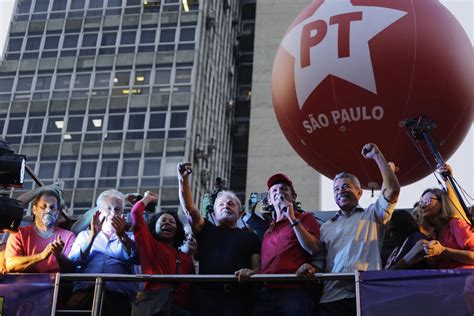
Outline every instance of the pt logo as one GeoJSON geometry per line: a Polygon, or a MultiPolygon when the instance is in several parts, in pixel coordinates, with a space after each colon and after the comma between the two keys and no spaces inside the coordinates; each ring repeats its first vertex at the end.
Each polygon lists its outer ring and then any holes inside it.
{"type": "Polygon", "coordinates": [[[287,33],[282,42],[283,48],[295,59],[294,68],[295,86],[298,103],[300,110],[310,95],[328,75],[332,75],[352,83],[375,94],[377,93],[368,41],[408,13],[404,11],[387,8],[371,6],[355,6],[348,0],[338,0],[332,1],[326,0],[311,16],[304,20],[287,33]]]}

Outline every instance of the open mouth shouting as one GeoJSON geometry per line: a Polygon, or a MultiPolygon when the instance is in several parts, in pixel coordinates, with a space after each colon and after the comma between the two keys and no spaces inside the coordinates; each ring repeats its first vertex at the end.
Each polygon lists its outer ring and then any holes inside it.
{"type": "Polygon", "coordinates": [[[161,232],[163,233],[170,234],[174,231],[173,227],[167,224],[165,224],[161,226],[161,232]]]}

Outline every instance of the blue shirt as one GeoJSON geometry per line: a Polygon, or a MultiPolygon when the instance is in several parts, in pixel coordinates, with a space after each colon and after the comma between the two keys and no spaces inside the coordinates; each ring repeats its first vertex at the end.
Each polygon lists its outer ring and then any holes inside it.
{"type": "MultiPolygon", "coordinates": [[[[87,245],[90,239],[90,230],[80,232],[76,239],[69,254],[69,258],[79,267],[79,271],[83,273],[129,274],[134,274],[133,266],[136,261],[137,256],[133,233],[127,232],[128,236],[132,242],[132,249],[130,255],[126,250],[123,244],[115,234],[109,239],[101,232],[98,234],[93,243],[90,253],[84,262],[81,258],[81,245],[87,245]]],[[[137,285],[133,282],[114,282],[110,281],[105,283],[106,290],[117,292],[132,297],[137,289],[137,285]]],[[[94,286],[94,282],[89,281],[85,282],[78,281],[74,283],[74,291],[81,289],[89,288],[94,286]]]]}

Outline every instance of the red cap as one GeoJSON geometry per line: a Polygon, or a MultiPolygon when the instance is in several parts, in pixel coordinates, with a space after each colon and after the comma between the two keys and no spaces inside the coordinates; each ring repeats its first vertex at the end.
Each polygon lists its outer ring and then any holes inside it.
{"type": "Polygon", "coordinates": [[[269,189],[274,185],[280,183],[284,183],[290,186],[290,187],[294,192],[293,184],[292,182],[287,175],[280,173],[278,173],[273,175],[268,179],[267,184],[268,189],[269,189]]]}

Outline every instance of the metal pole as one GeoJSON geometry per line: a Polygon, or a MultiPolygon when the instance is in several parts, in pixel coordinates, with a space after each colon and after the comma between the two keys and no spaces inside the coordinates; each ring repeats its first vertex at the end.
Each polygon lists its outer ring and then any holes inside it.
{"type": "Polygon", "coordinates": [[[25,168],[26,171],[38,186],[44,186],[44,184],[37,176],[31,168],[30,166],[26,165],[25,168]]]}
{"type": "MultiPolygon", "coordinates": [[[[70,280],[93,281],[100,277],[104,281],[112,280],[114,281],[157,282],[193,282],[197,283],[210,282],[233,282],[237,283],[238,281],[235,275],[206,275],[184,274],[175,275],[141,274],[132,274],[128,275],[122,274],[107,274],[99,273],[95,274],[89,273],[67,273],[61,275],[62,280],[70,280]]],[[[307,280],[294,274],[255,274],[250,277],[248,281],[250,282],[273,281],[307,281],[307,280]]],[[[354,273],[315,273],[315,280],[354,280],[354,273]]]]}
{"type": "Polygon", "coordinates": [[[54,286],[53,299],[51,309],[51,316],[54,316],[56,313],[57,304],[59,292],[60,276],[61,275],[60,273],[56,273],[54,286]]]}
{"type": "Polygon", "coordinates": [[[97,276],[95,284],[94,295],[91,313],[92,316],[99,316],[101,311],[102,303],[103,286],[103,282],[102,278],[98,277],[97,276]]]}
{"type": "Polygon", "coordinates": [[[361,308],[360,285],[360,273],[359,271],[355,271],[354,278],[355,285],[356,303],[356,310],[357,316],[361,316],[361,308]]]}
{"type": "MultiPolygon", "coordinates": [[[[444,164],[445,162],[438,150],[431,137],[429,133],[423,130],[422,134],[423,138],[425,141],[433,156],[437,164],[444,164]]],[[[450,184],[465,214],[470,221],[471,217],[467,207],[465,203],[451,174],[447,175],[444,175],[450,184]]]]}

